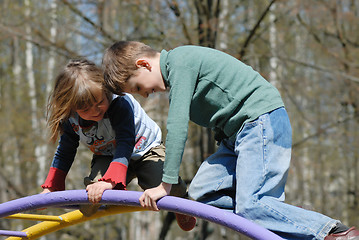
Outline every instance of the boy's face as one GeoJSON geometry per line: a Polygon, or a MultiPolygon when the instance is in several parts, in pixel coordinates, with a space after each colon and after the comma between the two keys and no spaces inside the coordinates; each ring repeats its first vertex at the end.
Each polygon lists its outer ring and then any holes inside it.
{"type": "Polygon", "coordinates": [[[135,74],[130,77],[126,82],[125,86],[124,91],[125,92],[133,94],[138,94],[145,98],[146,98],[152,93],[157,92],[161,92],[166,91],[166,88],[160,72],[155,69],[151,69],[144,67],[140,67],[142,68],[137,69],[135,74]]]}
{"type": "Polygon", "coordinates": [[[104,116],[109,107],[109,103],[108,98],[107,98],[105,93],[103,93],[103,94],[96,97],[96,103],[89,107],[84,109],[80,109],[76,110],[77,113],[82,119],[87,120],[96,121],[96,122],[101,120],[104,116]]]}

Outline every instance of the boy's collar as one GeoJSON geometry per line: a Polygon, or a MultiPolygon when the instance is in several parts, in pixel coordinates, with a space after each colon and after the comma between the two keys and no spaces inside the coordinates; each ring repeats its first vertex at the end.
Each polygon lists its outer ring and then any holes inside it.
{"type": "Polygon", "coordinates": [[[160,56],[160,68],[162,76],[163,79],[166,87],[170,86],[169,85],[168,78],[168,72],[166,66],[167,59],[168,55],[168,52],[166,50],[162,50],[160,56]]]}

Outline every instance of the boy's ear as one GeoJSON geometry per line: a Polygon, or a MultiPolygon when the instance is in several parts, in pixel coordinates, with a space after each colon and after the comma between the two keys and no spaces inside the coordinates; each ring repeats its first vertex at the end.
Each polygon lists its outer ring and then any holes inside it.
{"type": "Polygon", "coordinates": [[[149,62],[145,59],[137,59],[136,61],[136,65],[138,68],[143,67],[148,68],[146,69],[151,70],[151,66],[149,62]]]}

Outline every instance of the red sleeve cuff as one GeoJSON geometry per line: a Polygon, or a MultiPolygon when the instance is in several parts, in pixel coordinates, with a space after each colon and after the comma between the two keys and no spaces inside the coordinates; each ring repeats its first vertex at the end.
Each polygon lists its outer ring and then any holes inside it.
{"type": "Polygon", "coordinates": [[[58,169],[59,168],[50,167],[50,169],[47,177],[44,184],[40,186],[43,188],[50,188],[55,191],[60,191],[65,190],[65,180],[67,173],[62,170],[58,169]]]}
{"type": "Polygon", "coordinates": [[[127,166],[121,163],[117,162],[112,162],[104,175],[99,181],[110,181],[116,183],[115,189],[123,190],[126,186],[126,182],[127,166]]]}

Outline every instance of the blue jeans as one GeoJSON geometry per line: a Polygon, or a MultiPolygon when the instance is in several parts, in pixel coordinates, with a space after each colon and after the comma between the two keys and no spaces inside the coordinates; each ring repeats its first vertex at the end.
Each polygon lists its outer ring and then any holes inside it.
{"type": "Polygon", "coordinates": [[[241,131],[237,133],[235,141],[227,139],[222,141],[217,151],[202,163],[189,188],[189,195],[195,200],[222,208],[232,210],[237,214],[258,224],[274,232],[285,239],[323,239],[338,221],[316,212],[307,210],[284,203],[285,195],[284,190],[291,158],[291,128],[287,112],[283,107],[265,114],[254,121],[246,123],[241,131]]]}

